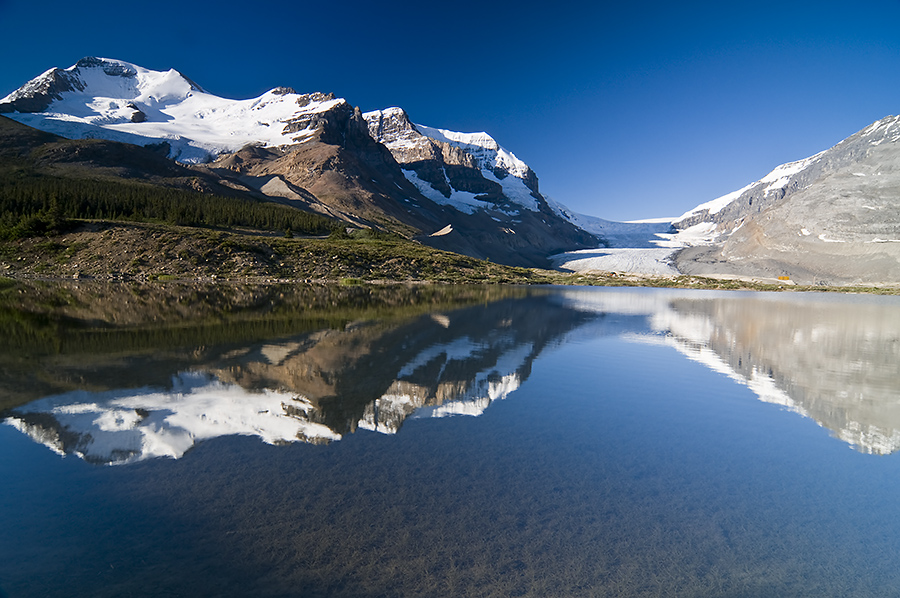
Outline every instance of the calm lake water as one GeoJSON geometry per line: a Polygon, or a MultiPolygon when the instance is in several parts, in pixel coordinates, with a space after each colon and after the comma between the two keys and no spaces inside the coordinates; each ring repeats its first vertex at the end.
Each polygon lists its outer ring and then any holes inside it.
{"type": "Polygon", "coordinates": [[[20,285],[0,292],[0,577],[0,597],[236,596],[302,597],[463,596],[689,596],[693,597],[900,596],[900,299],[873,296],[734,293],[618,289],[229,287],[20,285]]]}

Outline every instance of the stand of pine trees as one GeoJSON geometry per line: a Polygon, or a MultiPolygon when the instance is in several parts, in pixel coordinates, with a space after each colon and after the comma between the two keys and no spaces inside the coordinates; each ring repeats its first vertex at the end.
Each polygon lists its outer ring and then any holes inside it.
{"type": "Polygon", "coordinates": [[[0,239],[7,240],[58,233],[66,229],[70,219],[93,219],[167,223],[174,225],[205,227],[243,227],[272,231],[289,231],[293,234],[316,235],[328,234],[340,225],[331,219],[283,205],[249,199],[227,197],[137,183],[100,180],[61,178],[40,175],[0,178],[0,239]]]}

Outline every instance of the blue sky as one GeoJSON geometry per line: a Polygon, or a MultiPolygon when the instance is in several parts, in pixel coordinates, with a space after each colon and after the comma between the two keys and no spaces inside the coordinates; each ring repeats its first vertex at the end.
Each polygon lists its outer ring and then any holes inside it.
{"type": "Polygon", "coordinates": [[[486,131],[535,170],[543,192],[581,212],[616,220],[672,216],[759,179],[780,163],[809,157],[886,115],[900,114],[900,0],[845,2],[552,3],[471,1],[439,2],[278,2],[87,3],[0,0],[0,97],[51,67],[67,67],[88,54],[121,59],[152,69],[176,68],[213,93],[230,98],[250,98],[281,84],[302,92],[331,91],[365,111],[392,106],[404,107],[414,122],[463,132],[486,131]]]}

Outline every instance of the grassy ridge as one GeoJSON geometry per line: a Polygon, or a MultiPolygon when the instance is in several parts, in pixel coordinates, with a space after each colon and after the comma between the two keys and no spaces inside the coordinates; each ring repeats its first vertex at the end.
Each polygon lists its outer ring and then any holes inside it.
{"type": "Polygon", "coordinates": [[[419,281],[449,283],[502,283],[549,282],[533,270],[504,266],[449,252],[436,250],[401,238],[362,231],[348,238],[299,238],[140,223],[83,222],[78,227],[62,235],[12,240],[0,243],[0,274],[13,278],[74,278],[160,280],[194,280],[215,278],[221,280],[310,280],[352,283],[356,281],[419,281]]]}
{"type": "Polygon", "coordinates": [[[504,266],[449,252],[437,250],[397,237],[365,231],[350,236],[336,235],[325,238],[299,238],[143,223],[81,222],[73,230],[59,235],[0,241],[0,288],[4,279],[55,278],[84,278],[102,280],[168,281],[179,280],[224,280],[253,282],[302,281],[334,282],[349,286],[375,282],[421,282],[461,284],[543,284],[605,286],[633,286],[725,290],[788,291],[832,291],[889,294],[900,294],[898,287],[810,287],[788,284],[770,284],[689,276],[653,277],[607,273],[570,273],[504,266]]]}

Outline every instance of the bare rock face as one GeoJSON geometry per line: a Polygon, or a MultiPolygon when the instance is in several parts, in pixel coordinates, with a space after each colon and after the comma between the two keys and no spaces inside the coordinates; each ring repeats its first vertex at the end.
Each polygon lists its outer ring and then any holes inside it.
{"type": "MultiPolygon", "coordinates": [[[[277,192],[278,200],[291,199],[288,203],[347,221],[356,226],[386,228],[400,232],[417,234],[422,230],[431,230],[441,221],[425,209],[411,215],[405,204],[412,198],[420,197],[415,187],[407,181],[388,150],[370,138],[367,125],[359,110],[343,100],[326,111],[303,115],[287,123],[285,130],[313,132],[312,136],[304,135],[302,143],[278,148],[248,146],[235,153],[222,155],[208,166],[209,170],[242,176],[243,180],[265,193],[274,188],[288,187],[292,193],[277,192]],[[275,177],[282,182],[277,185],[270,185],[275,177]]],[[[309,94],[300,98],[318,102],[335,98],[329,94],[309,94]]]]}
{"type": "Polygon", "coordinates": [[[0,113],[25,112],[25,113],[40,112],[46,110],[53,101],[61,98],[61,92],[83,90],[83,84],[63,70],[56,68],[51,70],[21,89],[7,97],[5,102],[0,103],[0,113]]]}
{"type": "Polygon", "coordinates": [[[451,197],[452,189],[444,170],[448,162],[455,166],[467,166],[474,169],[474,163],[465,164],[466,157],[459,152],[454,155],[450,148],[444,148],[418,132],[403,109],[390,109],[366,114],[366,119],[369,133],[372,138],[388,147],[393,157],[403,169],[414,171],[418,177],[446,198],[451,197]]]}

